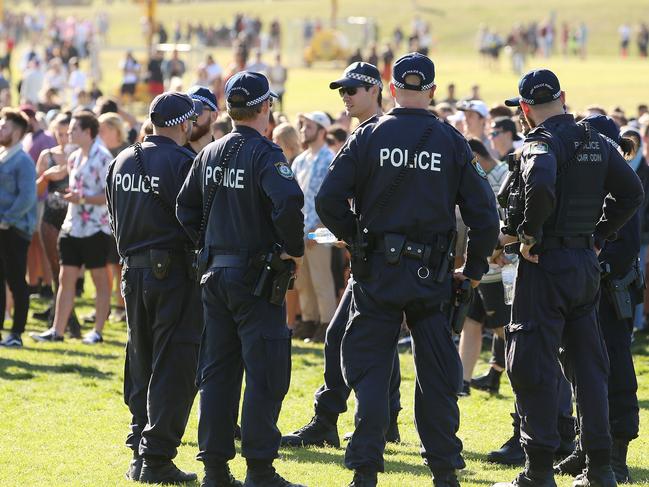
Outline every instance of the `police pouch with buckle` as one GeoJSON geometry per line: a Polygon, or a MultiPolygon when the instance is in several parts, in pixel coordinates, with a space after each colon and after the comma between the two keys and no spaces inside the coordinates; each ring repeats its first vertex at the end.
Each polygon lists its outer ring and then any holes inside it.
{"type": "Polygon", "coordinates": [[[168,250],[152,249],[149,252],[153,274],[156,279],[162,280],[168,277],[171,264],[171,254],[168,250]]]}
{"type": "Polygon", "coordinates": [[[395,265],[399,263],[400,259],[404,246],[406,242],[406,236],[401,234],[391,233],[384,233],[384,251],[386,260],[388,264],[395,265]]]}

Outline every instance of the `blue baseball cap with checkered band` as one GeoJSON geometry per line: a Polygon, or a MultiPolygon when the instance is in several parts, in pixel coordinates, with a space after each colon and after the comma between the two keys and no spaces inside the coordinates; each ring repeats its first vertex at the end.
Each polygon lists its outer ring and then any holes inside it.
{"type": "Polygon", "coordinates": [[[269,97],[278,98],[277,94],[270,90],[268,79],[261,73],[246,71],[242,71],[230,77],[225,86],[225,94],[228,105],[234,107],[241,108],[254,106],[268,99],[269,97]],[[231,101],[235,95],[243,98],[241,100],[231,101]]]}
{"type": "Polygon", "coordinates": [[[188,120],[195,118],[202,113],[203,107],[201,102],[193,99],[184,93],[174,92],[165,92],[155,97],[150,106],[149,113],[149,117],[154,125],[158,127],[169,127],[178,125],[188,120]]]}
{"type": "Polygon", "coordinates": [[[514,107],[519,105],[521,101],[529,105],[538,105],[551,102],[559,98],[561,94],[561,89],[559,81],[556,75],[551,71],[547,69],[539,69],[530,71],[523,75],[519,83],[518,90],[520,96],[511,98],[505,100],[505,105],[514,107]]]}
{"type": "Polygon", "coordinates": [[[342,78],[332,82],[329,85],[330,89],[337,89],[343,87],[358,87],[370,85],[376,85],[382,88],[382,81],[379,71],[376,66],[365,62],[356,62],[349,65],[344,72],[342,78]]]}
{"type": "Polygon", "coordinates": [[[430,89],[434,86],[435,70],[434,64],[432,60],[426,56],[416,52],[412,52],[401,57],[394,63],[392,73],[392,83],[396,88],[418,91],[425,91],[430,89]],[[405,78],[410,75],[417,75],[421,80],[419,84],[415,85],[406,83],[405,78]]]}
{"type": "Polygon", "coordinates": [[[217,100],[215,94],[209,89],[203,86],[195,85],[188,90],[187,94],[193,99],[202,102],[203,107],[215,112],[218,112],[217,100]]]}

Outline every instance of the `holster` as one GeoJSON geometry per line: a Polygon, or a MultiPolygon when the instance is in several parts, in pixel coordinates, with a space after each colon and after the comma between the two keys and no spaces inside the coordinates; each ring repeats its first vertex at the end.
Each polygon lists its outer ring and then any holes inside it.
{"type": "Polygon", "coordinates": [[[449,320],[453,332],[459,335],[463,329],[464,322],[468,314],[473,298],[474,290],[471,284],[470,280],[466,279],[461,281],[453,281],[451,302],[449,320]]]}
{"type": "Polygon", "coordinates": [[[295,276],[295,265],[294,261],[280,259],[280,252],[272,252],[265,254],[260,254],[257,258],[253,260],[252,269],[254,270],[258,269],[258,274],[253,286],[252,295],[259,297],[264,297],[272,304],[280,306],[284,303],[286,292],[293,287],[295,276]]]}
{"type": "Polygon", "coordinates": [[[171,252],[167,250],[155,249],[150,249],[149,252],[151,262],[151,266],[152,272],[155,278],[159,280],[163,280],[169,275],[169,271],[171,266],[171,252]]]}
{"type": "Polygon", "coordinates": [[[644,282],[642,274],[637,266],[634,266],[625,276],[619,279],[614,279],[610,277],[603,279],[603,287],[610,301],[613,305],[616,315],[619,320],[625,320],[633,318],[634,304],[631,294],[631,289],[644,288],[644,282]]]}
{"type": "Polygon", "coordinates": [[[355,235],[353,236],[349,245],[350,257],[350,263],[353,276],[358,279],[368,278],[370,276],[371,270],[368,259],[369,245],[367,235],[362,231],[360,222],[357,219],[355,235]]]}

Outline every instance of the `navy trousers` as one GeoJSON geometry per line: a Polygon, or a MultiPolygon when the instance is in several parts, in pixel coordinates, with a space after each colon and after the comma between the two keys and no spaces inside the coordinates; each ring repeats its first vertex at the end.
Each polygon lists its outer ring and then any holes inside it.
{"type": "Polygon", "coordinates": [[[342,354],[343,374],[347,383],[354,391],[357,401],[356,428],[346,450],[345,465],[351,469],[365,468],[380,471],[384,469],[383,455],[385,444],[385,433],[389,425],[389,408],[390,380],[394,366],[394,356],[404,311],[412,334],[416,377],[415,400],[415,424],[421,440],[421,453],[431,470],[461,468],[465,465],[461,456],[462,444],[457,435],[459,424],[459,411],[457,403],[457,392],[462,379],[462,368],[458,353],[453,342],[447,316],[440,309],[439,304],[450,297],[450,276],[441,284],[434,281],[432,274],[424,279],[418,278],[419,261],[404,258],[396,265],[387,265],[382,254],[374,254],[370,259],[372,275],[369,279],[355,280],[352,286],[352,303],[349,322],[342,339],[342,354]],[[422,307],[428,307],[428,313],[420,313],[422,307]]]}
{"type": "Polygon", "coordinates": [[[276,459],[281,437],[277,423],[283,399],[289,388],[291,367],[291,335],[286,323],[285,306],[272,305],[264,298],[251,295],[252,284],[246,281],[244,268],[213,268],[202,277],[205,324],[201,345],[198,373],[198,383],[200,395],[200,408],[198,432],[199,453],[197,458],[208,465],[230,460],[235,456],[234,434],[238,413],[243,374],[245,369],[246,379],[241,422],[241,452],[246,459],[276,459]]]}
{"type": "Polygon", "coordinates": [[[589,249],[556,249],[541,253],[538,265],[522,259],[519,265],[511,323],[506,328],[506,348],[507,370],[516,396],[517,410],[521,418],[521,440],[524,446],[555,451],[560,440],[557,428],[558,396],[556,365],[561,348],[561,360],[566,376],[572,383],[581,417],[581,441],[585,451],[610,449],[611,441],[608,423],[608,385],[609,361],[597,317],[597,306],[599,295],[600,268],[595,253],[589,249]]]}
{"type": "MultiPolygon", "coordinates": [[[[352,286],[353,278],[350,278],[338,307],[326,331],[324,354],[325,360],[324,383],[316,392],[314,398],[315,411],[338,415],[344,413],[347,409],[347,403],[351,390],[344,381],[341,365],[341,343],[349,318],[349,314],[352,298],[352,286]]],[[[398,351],[395,347],[395,353],[390,380],[389,399],[389,409],[391,415],[395,415],[401,410],[400,397],[400,384],[401,378],[398,351]]]]}
{"type": "Polygon", "coordinates": [[[187,277],[185,266],[173,264],[167,278],[160,280],[155,278],[150,268],[123,268],[122,291],[125,300],[128,328],[124,382],[124,399],[132,415],[131,430],[125,444],[139,454],[171,458],[175,456],[186,426],[196,393],[195,381],[200,337],[203,326],[202,309],[198,285],[187,277]]]}

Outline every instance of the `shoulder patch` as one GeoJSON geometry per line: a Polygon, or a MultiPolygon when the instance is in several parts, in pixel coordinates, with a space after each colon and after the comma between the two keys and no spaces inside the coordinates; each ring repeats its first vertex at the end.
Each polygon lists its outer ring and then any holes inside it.
{"type": "Polygon", "coordinates": [[[482,179],[487,179],[487,175],[486,173],[479,163],[477,157],[474,157],[471,162],[471,164],[480,177],[484,178],[482,179]]]}
{"type": "Polygon", "coordinates": [[[279,175],[286,179],[290,180],[294,180],[294,176],[293,172],[286,162],[282,161],[281,161],[274,163],[275,168],[276,168],[279,175]]]}
{"type": "Polygon", "coordinates": [[[549,152],[549,148],[548,143],[535,141],[536,142],[531,142],[524,147],[523,154],[526,155],[540,155],[545,154],[549,152]]]}

